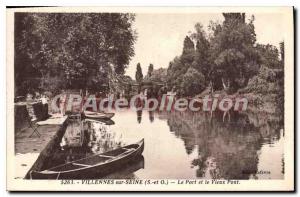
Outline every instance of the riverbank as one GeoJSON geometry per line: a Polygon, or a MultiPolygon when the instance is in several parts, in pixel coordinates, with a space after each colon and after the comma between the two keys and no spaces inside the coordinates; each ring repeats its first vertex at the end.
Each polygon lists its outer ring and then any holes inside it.
{"type": "Polygon", "coordinates": [[[281,107],[278,103],[278,95],[276,94],[268,94],[264,95],[262,94],[246,93],[248,94],[243,94],[246,99],[247,97],[248,103],[247,111],[250,112],[256,113],[259,112],[271,114],[275,114],[282,113],[283,111],[283,104],[281,107]],[[279,108],[282,107],[281,109],[279,108]]]}
{"type": "Polygon", "coordinates": [[[279,97],[279,95],[274,93],[272,95],[271,93],[267,94],[262,94],[250,92],[246,92],[246,91],[242,89],[240,90],[236,93],[231,94],[227,94],[226,91],[222,90],[216,91],[215,92],[211,94],[208,88],[206,90],[196,96],[196,97],[201,98],[203,98],[208,95],[212,98],[219,98],[217,99],[224,98],[231,98],[229,99],[234,100],[237,98],[246,98],[248,102],[247,105],[246,111],[249,112],[257,113],[258,112],[263,113],[274,114],[279,113],[283,111],[283,106],[284,105],[280,106],[280,101],[278,101],[279,97]],[[282,109],[279,108],[282,107],[282,109]]]}
{"type": "Polygon", "coordinates": [[[16,171],[15,174],[15,178],[24,178],[29,170],[37,163],[41,163],[41,161],[38,161],[42,154],[52,141],[60,137],[61,138],[64,132],[64,125],[66,125],[66,117],[60,117],[58,122],[60,122],[63,124],[48,124],[40,126],[37,129],[40,135],[40,137],[37,136],[36,133],[29,137],[32,134],[33,130],[32,128],[27,128],[18,133],[15,137],[15,167],[16,171]]]}

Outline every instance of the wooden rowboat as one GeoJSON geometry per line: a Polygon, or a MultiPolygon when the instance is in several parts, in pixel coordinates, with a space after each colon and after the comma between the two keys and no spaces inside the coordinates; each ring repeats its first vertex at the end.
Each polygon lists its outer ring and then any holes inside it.
{"type": "Polygon", "coordinates": [[[113,120],[109,119],[93,119],[85,118],[84,121],[89,122],[95,122],[104,123],[106,125],[114,125],[115,123],[113,120]]]}
{"type": "Polygon", "coordinates": [[[141,155],[144,149],[144,138],[142,140],[134,144],[128,145],[114,150],[99,154],[94,155],[78,160],[77,160],[51,168],[47,170],[41,171],[30,171],[30,179],[91,179],[100,178],[113,172],[120,170],[125,167],[127,163],[134,161],[141,155]]]}
{"type": "Polygon", "coordinates": [[[88,118],[101,119],[109,119],[111,118],[116,114],[112,113],[108,113],[96,112],[88,111],[84,111],[84,116],[88,118]]]}

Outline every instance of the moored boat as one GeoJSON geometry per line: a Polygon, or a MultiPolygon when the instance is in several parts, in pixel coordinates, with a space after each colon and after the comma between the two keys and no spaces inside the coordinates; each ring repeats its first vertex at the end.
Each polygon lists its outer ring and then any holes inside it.
{"type": "Polygon", "coordinates": [[[88,118],[101,119],[108,119],[112,118],[115,114],[114,113],[110,113],[96,112],[88,111],[84,111],[84,116],[88,118]]]}
{"type": "Polygon", "coordinates": [[[144,138],[138,142],[114,150],[99,154],[94,155],[81,159],[70,162],[41,171],[30,171],[30,179],[91,179],[100,178],[111,173],[115,171],[120,170],[128,163],[134,161],[137,157],[141,155],[144,149],[144,138]]]}
{"type": "Polygon", "coordinates": [[[93,119],[85,118],[84,121],[89,122],[97,122],[104,123],[106,125],[114,125],[115,123],[113,120],[109,119],[93,119]]]}

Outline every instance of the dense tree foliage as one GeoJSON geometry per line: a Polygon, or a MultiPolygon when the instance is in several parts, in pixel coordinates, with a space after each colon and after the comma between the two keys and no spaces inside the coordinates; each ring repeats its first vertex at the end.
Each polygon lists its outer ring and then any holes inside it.
{"type": "Polygon", "coordinates": [[[280,45],[280,53],[276,47],[269,45],[258,45],[256,49],[260,52],[261,65],[257,75],[256,75],[250,79],[248,84],[242,91],[246,93],[251,93],[257,95],[254,99],[256,103],[261,104],[268,102],[276,104],[283,109],[284,103],[284,44],[283,41],[280,45]],[[279,52],[281,55],[281,59],[279,59],[279,52]]]}
{"type": "Polygon", "coordinates": [[[284,51],[284,43],[280,43],[280,54],[276,47],[271,45],[264,45],[256,43],[256,36],[253,22],[255,21],[253,15],[246,23],[246,17],[244,13],[223,13],[224,19],[223,23],[211,22],[209,26],[209,34],[205,32],[201,24],[196,24],[194,33],[184,39],[182,55],[173,59],[170,63],[167,72],[167,84],[170,89],[174,89],[179,93],[190,96],[195,95],[202,91],[207,87],[210,87],[212,91],[219,90],[224,90],[228,93],[234,93],[241,89],[253,92],[261,92],[265,91],[274,93],[283,90],[283,73],[284,51]]]}
{"type": "Polygon", "coordinates": [[[181,88],[183,96],[193,96],[193,95],[201,93],[201,92],[205,87],[205,78],[203,74],[195,69],[191,67],[187,70],[187,72],[183,75],[182,79],[181,88]]]}
{"type": "Polygon", "coordinates": [[[135,33],[132,28],[132,23],[134,20],[134,15],[130,14],[106,13],[16,13],[15,18],[15,72],[16,86],[19,94],[29,91],[27,87],[38,88],[45,90],[57,90],[61,88],[98,88],[108,84],[108,71],[113,64],[115,73],[124,74],[125,69],[134,53],[133,45],[135,40],[135,33]]]}
{"type": "MultiPolygon", "coordinates": [[[[113,72],[117,75],[114,83],[121,83],[128,88],[133,82],[128,76],[124,76],[124,72],[131,58],[134,54],[133,46],[136,37],[132,27],[135,16],[131,14],[101,13],[16,13],[15,18],[15,82],[17,94],[24,94],[33,89],[49,90],[53,92],[62,88],[77,88],[106,89],[110,84],[113,72]]],[[[257,44],[254,23],[254,16],[247,20],[244,13],[223,13],[224,19],[222,23],[212,21],[208,27],[207,33],[200,23],[195,24],[195,31],[184,38],[182,53],[171,61],[167,69],[154,69],[153,63],[149,65],[147,73],[144,77],[140,63],[137,64],[135,77],[140,89],[144,81],[149,82],[157,82],[158,86],[164,85],[164,92],[174,90],[181,96],[194,96],[205,90],[210,91],[222,90],[230,94],[241,92],[249,94],[254,93],[261,96],[267,94],[273,96],[265,97],[283,106],[284,101],[284,42],[279,43],[279,49],[269,44],[257,44]]]]}
{"type": "Polygon", "coordinates": [[[160,69],[154,69],[152,72],[152,73],[150,77],[147,75],[145,78],[146,81],[150,81],[156,83],[165,84],[167,75],[167,69],[163,68],[158,68],[160,69]]]}
{"type": "Polygon", "coordinates": [[[258,61],[258,57],[259,57],[254,45],[256,41],[256,36],[254,30],[254,24],[253,26],[254,16],[247,24],[245,21],[245,15],[238,13],[224,13],[225,20],[220,28],[215,32],[213,37],[211,40],[211,48],[214,71],[212,74],[216,75],[217,77],[221,77],[222,83],[224,89],[230,89],[235,91],[239,88],[243,87],[247,85],[249,79],[256,74],[259,68],[258,61]]]}

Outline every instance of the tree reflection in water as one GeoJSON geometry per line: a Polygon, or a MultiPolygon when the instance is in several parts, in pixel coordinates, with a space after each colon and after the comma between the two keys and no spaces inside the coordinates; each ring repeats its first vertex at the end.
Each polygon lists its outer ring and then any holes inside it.
{"type": "MultiPolygon", "coordinates": [[[[116,113],[114,120],[116,124],[110,127],[94,122],[83,122],[82,127],[82,132],[74,132],[78,129],[72,129],[72,132],[66,132],[65,137],[68,145],[62,147],[58,144],[57,148],[45,169],[94,154],[103,152],[134,142],[138,139],[145,138],[145,149],[143,153],[145,160],[145,169],[137,171],[133,174],[125,177],[132,178],[137,177],[141,179],[158,178],[190,178],[219,179],[282,179],[284,171],[283,142],[283,124],[282,117],[261,113],[230,112],[230,118],[223,119],[223,113],[217,112],[210,114],[210,112],[158,112],[139,111],[137,112],[128,110],[123,112],[116,113]],[[78,136],[82,137],[78,142],[71,145],[71,138],[78,138],[78,136]],[[259,174],[261,170],[270,170],[271,174],[267,175],[259,174]]],[[[114,178],[123,177],[122,173],[116,172],[113,176],[114,178]]],[[[141,165],[136,165],[137,168],[142,168],[141,165]]],[[[127,166],[131,169],[136,168],[134,167],[127,166]]]]}
{"type": "Polygon", "coordinates": [[[143,110],[138,110],[136,111],[137,115],[137,122],[140,124],[142,120],[142,116],[143,110]]]}
{"type": "MultiPolygon", "coordinates": [[[[137,122],[140,124],[142,122],[143,110],[137,110],[136,114],[137,112],[137,122]]],[[[154,122],[154,111],[148,111],[149,116],[149,120],[151,123],[154,122]]]]}
{"type": "MultiPolygon", "coordinates": [[[[199,112],[195,113],[191,112],[172,112],[165,114],[159,114],[162,119],[166,118],[171,131],[178,137],[183,140],[187,154],[191,154],[196,149],[198,156],[192,161],[191,165],[196,168],[196,176],[200,178],[221,179],[242,179],[257,178],[259,157],[259,151],[264,144],[271,144],[280,139],[280,131],[283,127],[283,123],[281,118],[274,117],[268,114],[248,114],[237,112],[230,112],[230,121],[223,122],[223,112],[214,112],[211,117],[211,113],[199,112]]],[[[283,169],[283,160],[282,167],[283,169]]]]}
{"type": "Polygon", "coordinates": [[[80,121],[70,121],[61,142],[50,158],[50,162],[45,164],[44,169],[47,169],[51,167],[69,162],[87,157],[91,155],[106,152],[120,147],[126,145],[121,142],[122,136],[119,136],[114,132],[110,130],[109,126],[102,122],[96,121],[87,121],[84,120],[80,121]]]}

